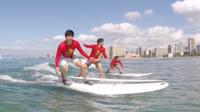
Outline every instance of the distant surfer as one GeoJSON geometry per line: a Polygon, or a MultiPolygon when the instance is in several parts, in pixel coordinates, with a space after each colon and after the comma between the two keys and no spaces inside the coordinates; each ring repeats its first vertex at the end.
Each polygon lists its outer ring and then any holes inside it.
{"type": "Polygon", "coordinates": [[[97,69],[99,73],[99,78],[102,78],[103,76],[103,68],[101,63],[99,59],[101,54],[103,54],[104,59],[107,60],[108,60],[108,58],[106,54],[106,51],[104,47],[104,39],[102,38],[98,38],[97,40],[97,44],[93,44],[89,45],[90,44],[84,44],[85,47],[93,49],[92,50],[90,54],[90,57],[94,58],[96,60],[92,62],[91,60],[86,60],[88,61],[84,64],[88,67],[92,64],[94,64],[97,69]]]}
{"type": "Polygon", "coordinates": [[[110,65],[107,71],[106,71],[106,73],[109,73],[112,68],[112,71],[114,71],[115,69],[117,69],[121,75],[122,74],[122,70],[124,67],[123,64],[122,64],[120,59],[119,56],[115,56],[111,61],[110,63],[110,65]],[[119,65],[121,65],[119,66],[119,65]],[[121,66],[121,67],[120,67],[121,66]]]}
{"type": "Polygon", "coordinates": [[[61,75],[63,83],[66,84],[67,79],[65,75],[67,73],[68,69],[68,63],[66,62],[73,62],[80,70],[80,74],[84,79],[84,83],[88,84],[92,85],[91,84],[87,79],[86,69],[85,65],[81,63],[81,60],[74,55],[74,50],[77,49],[82,56],[83,56],[91,62],[94,62],[94,58],[87,55],[82,49],[78,41],[77,41],[73,39],[74,35],[74,32],[71,30],[67,30],[65,33],[65,41],[61,42],[58,47],[55,59],[55,69],[57,74],[59,74],[60,73],[59,64],[61,58],[61,67],[62,65],[61,75]]]}

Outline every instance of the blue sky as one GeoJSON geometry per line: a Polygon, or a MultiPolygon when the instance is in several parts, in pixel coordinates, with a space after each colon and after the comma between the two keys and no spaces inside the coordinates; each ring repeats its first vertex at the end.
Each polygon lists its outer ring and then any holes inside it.
{"type": "MultiPolygon", "coordinates": [[[[97,1],[93,0],[16,0],[18,1],[10,0],[0,0],[0,32],[1,30],[0,37],[0,47],[6,48],[7,47],[28,47],[50,49],[56,49],[58,42],[56,41],[43,42],[40,40],[50,39],[50,40],[54,37],[59,35],[63,35],[66,29],[71,29],[75,31],[76,36],[83,40],[80,35],[84,34],[87,36],[92,35],[98,37],[111,35],[112,38],[109,38],[107,42],[112,43],[112,41],[117,44],[117,40],[115,38],[116,33],[112,33],[106,34],[108,32],[112,32],[113,30],[109,31],[105,31],[102,26],[108,23],[112,23],[111,27],[122,24],[123,23],[127,23],[131,26],[137,26],[136,30],[139,30],[143,32],[147,32],[151,29],[164,29],[164,26],[171,30],[169,31],[175,32],[179,29],[183,31],[183,34],[188,34],[199,33],[195,31],[200,27],[193,25],[187,21],[187,17],[184,17],[184,13],[174,11],[171,5],[178,1],[176,0],[128,0],[124,1],[122,0],[118,1],[114,0],[101,0],[97,1]],[[136,20],[128,20],[124,15],[129,12],[139,12],[141,17],[136,20]],[[151,15],[145,15],[144,12],[149,9],[153,12],[151,15]],[[100,29],[93,31],[95,27],[100,29]],[[105,35],[98,35],[102,33],[105,35]],[[162,26],[157,28],[156,26],[162,26]],[[171,29],[175,27],[175,30],[171,29]]],[[[135,37],[143,37],[140,35],[136,35],[133,37],[129,37],[129,39],[134,38],[132,41],[134,41],[135,37]]],[[[183,0],[186,1],[192,1],[190,0],[183,0]]],[[[125,34],[121,34],[122,37],[125,34]]],[[[87,42],[86,40],[83,42],[87,42]]]]}

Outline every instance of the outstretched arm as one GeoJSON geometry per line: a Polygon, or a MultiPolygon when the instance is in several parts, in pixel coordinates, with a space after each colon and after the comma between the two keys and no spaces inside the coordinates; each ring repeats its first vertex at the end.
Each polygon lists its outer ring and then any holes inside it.
{"type": "Polygon", "coordinates": [[[86,58],[89,59],[89,56],[84,52],[79,43],[77,44],[77,48],[80,54],[86,58]]]}
{"type": "Polygon", "coordinates": [[[94,45],[83,44],[84,46],[88,48],[92,48],[96,46],[94,45]]]}

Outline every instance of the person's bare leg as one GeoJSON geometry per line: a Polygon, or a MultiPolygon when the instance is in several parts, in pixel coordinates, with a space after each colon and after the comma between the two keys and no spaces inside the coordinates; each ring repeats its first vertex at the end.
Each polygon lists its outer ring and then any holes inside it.
{"type": "Polygon", "coordinates": [[[80,68],[80,74],[84,79],[84,83],[89,85],[93,85],[91,82],[87,80],[87,74],[86,70],[87,66],[86,64],[82,64],[80,60],[79,62],[76,62],[75,65],[80,68]]]}
{"type": "Polygon", "coordinates": [[[121,75],[122,73],[122,72],[119,66],[116,66],[116,67],[118,70],[121,75]]]}
{"type": "Polygon", "coordinates": [[[103,70],[101,62],[100,64],[99,62],[96,66],[98,70],[99,74],[99,78],[103,78],[103,70]]]}
{"type": "Polygon", "coordinates": [[[66,74],[68,70],[68,66],[67,65],[63,65],[62,68],[61,74],[62,80],[65,85],[66,82],[64,81],[67,81],[66,74]]]}
{"type": "Polygon", "coordinates": [[[78,68],[79,66],[80,71],[80,75],[84,78],[85,81],[87,79],[87,75],[86,70],[87,66],[82,64],[81,61],[77,61],[75,64],[78,68]]]}

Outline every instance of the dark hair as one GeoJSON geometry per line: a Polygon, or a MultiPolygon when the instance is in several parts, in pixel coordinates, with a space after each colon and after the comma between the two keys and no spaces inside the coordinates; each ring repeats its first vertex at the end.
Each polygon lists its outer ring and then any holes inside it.
{"type": "Polygon", "coordinates": [[[98,38],[97,41],[98,44],[105,41],[104,40],[103,38],[102,38],[98,38]]]}
{"type": "Polygon", "coordinates": [[[71,30],[67,30],[65,33],[65,37],[70,36],[74,37],[74,32],[71,30]]]}
{"type": "Polygon", "coordinates": [[[119,56],[115,56],[114,59],[117,60],[115,59],[119,58],[119,56]]]}

